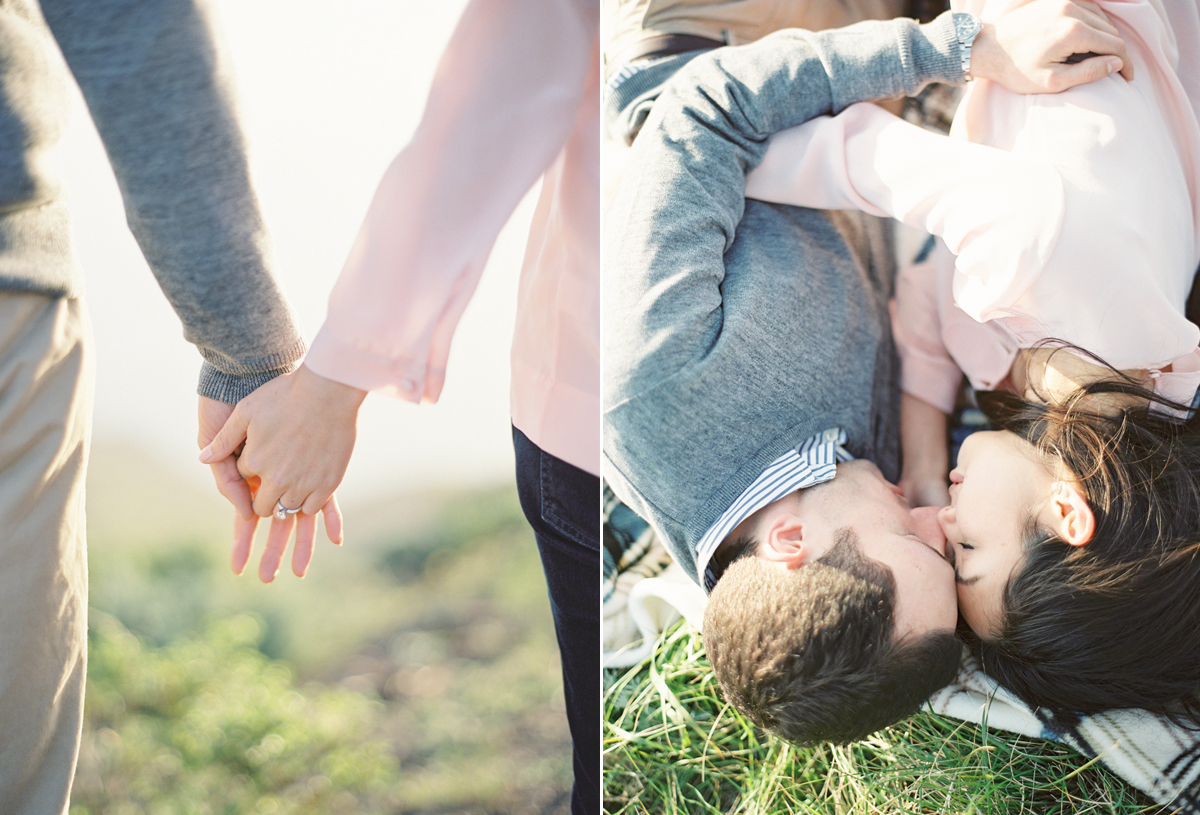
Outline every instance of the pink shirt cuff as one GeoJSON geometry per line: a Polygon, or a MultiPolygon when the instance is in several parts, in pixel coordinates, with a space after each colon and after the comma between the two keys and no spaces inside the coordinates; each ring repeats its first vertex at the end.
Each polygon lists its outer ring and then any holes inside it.
{"type": "Polygon", "coordinates": [[[406,359],[376,354],[343,341],[333,335],[326,326],[316,336],[304,362],[313,372],[329,379],[367,391],[376,392],[416,403],[437,401],[444,383],[446,369],[430,367],[423,363],[406,359]]]}

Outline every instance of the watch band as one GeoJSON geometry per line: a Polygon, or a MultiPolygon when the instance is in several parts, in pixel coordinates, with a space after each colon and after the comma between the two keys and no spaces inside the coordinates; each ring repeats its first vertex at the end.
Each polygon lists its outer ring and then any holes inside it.
{"type": "Polygon", "coordinates": [[[981,20],[974,15],[963,12],[954,12],[952,16],[957,40],[960,47],[961,65],[964,77],[968,80],[972,79],[970,72],[971,54],[971,49],[974,41],[981,29],[981,20]]]}

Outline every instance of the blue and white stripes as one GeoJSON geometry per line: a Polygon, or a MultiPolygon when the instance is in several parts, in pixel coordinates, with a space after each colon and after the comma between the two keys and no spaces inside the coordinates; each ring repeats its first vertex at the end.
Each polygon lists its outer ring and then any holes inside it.
{"type": "Polygon", "coordinates": [[[696,557],[697,569],[708,593],[714,588],[717,578],[708,567],[713,554],[721,543],[740,522],[759,509],[791,493],[832,479],[836,473],[836,464],[854,459],[844,448],[846,434],[841,428],[830,428],[809,438],[796,448],[788,451],[775,460],[734,502],[705,533],[697,546],[696,557]]]}

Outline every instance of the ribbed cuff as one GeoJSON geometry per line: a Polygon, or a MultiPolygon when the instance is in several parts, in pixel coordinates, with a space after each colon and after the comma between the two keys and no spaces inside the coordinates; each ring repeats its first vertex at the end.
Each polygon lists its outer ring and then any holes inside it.
{"type": "Polygon", "coordinates": [[[303,359],[306,351],[306,343],[299,339],[293,346],[278,354],[263,359],[255,364],[239,366],[245,370],[237,373],[228,373],[206,360],[202,365],[197,391],[199,395],[233,405],[262,385],[283,374],[289,373],[297,368],[303,359]]]}
{"type": "Polygon", "coordinates": [[[947,84],[962,84],[967,81],[962,71],[960,50],[952,19],[952,12],[947,11],[931,22],[919,27],[924,36],[912,39],[912,54],[915,64],[922,66],[924,70],[919,77],[919,89],[930,82],[939,82],[947,84]]]}

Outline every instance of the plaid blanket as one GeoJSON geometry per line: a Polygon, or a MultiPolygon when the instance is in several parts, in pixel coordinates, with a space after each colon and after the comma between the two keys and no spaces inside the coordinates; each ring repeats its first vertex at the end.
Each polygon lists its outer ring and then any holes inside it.
{"type": "MultiPolygon", "coordinates": [[[[929,704],[935,712],[994,728],[1062,743],[1101,763],[1163,805],[1185,815],[1200,815],[1200,733],[1177,727],[1160,717],[1138,710],[1124,710],[1063,720],[1042,709],[1031,709],[984,674],[972,657],[967,657],[954,682],[931,697],[929,704]]],[[[659,634],[682,617],[699,632],[707,595],[672,559],[645,522],[625,506],[604,487],[603,664],[606,669],[634,666],[650,656],[659,634]]]]}

